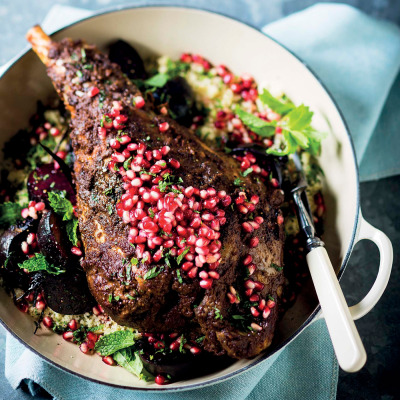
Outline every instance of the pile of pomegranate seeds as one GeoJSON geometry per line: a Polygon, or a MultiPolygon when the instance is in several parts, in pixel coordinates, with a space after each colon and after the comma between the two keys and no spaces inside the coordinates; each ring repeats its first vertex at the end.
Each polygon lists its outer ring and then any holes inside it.
{"type": "MultiPolygon", "coordinates": [[[[225,210],[233,201],[225,191],[217,191],[213,188],[202,189],[182,186],[182,179],[176,179],[173,173],[181,167],[179,161],[168,156],[170,149],[167,145],[159,149],[148,149],[144,143],[133,143],[128,135],[119,132],[116,138],[110,138],[109,145],[115,149],[108,167],[111,171],[116,171],[122,176],[124,193],[116,207],[118,215],[130,226],[129,241],[136,246],[136,257],[149,264],[158,262],[164,257],[176,257],[181,270],[191,279],[200,277],[200,286],[204,289],[210,289],[214,280],[219,278],[218,268],[221,256],[220,228],[226,223],[225,210]]],[[[102,117],[102,126],[99,131],[101,139],[111,129],[119,130],[124,128],[128,118],[121,113],[122,108],[119,102],[114,102],[112,112],[102,117]]],[[[242,214],[252,213],[259,200],[258,196],[252,196],[248,202],[246,192],[240,192],[235,202],[242,214]]],[[[249,221],[250,228],[243,226],[244,232],[254,232],[264,220],[259,216],[257,221],[249,221]]],[[[163,123],[158,126],[161,133],[169,129],[168,123],[163,123]]],[[[249,246],[256,247],[259,239],[254,237],[250,239],[249,246]]]]}

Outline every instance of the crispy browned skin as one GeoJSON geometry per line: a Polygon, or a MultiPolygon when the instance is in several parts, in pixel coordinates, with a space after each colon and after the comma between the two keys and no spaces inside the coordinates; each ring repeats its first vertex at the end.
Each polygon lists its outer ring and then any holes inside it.
{"type": "Polygon", "coordinates": [[[237,288],[243,286],[245,269],[242,262],[246,254],[251,253],[258,268],[254,278],[265,284],[262,294],[264,298],[269,295],[277,298],[283,282],[283,274],[271,267],[271,263],[282,265],[284,235],[282,228],[276,222],[282,197],[281,191],[275,191],[253,181],[250,177],[242,178],[247,191],[260,196],[257,214],[263,216],[266,221],[257,232],[260,242],[258,248],[250,249],[247,245],[249,236],[242,231],[238,213],[229,207],[226,211],[228,221],[221,231],[221,264],[218,270],[221,277],[214,282],[210,290],[205,291],[199,287],[198,280],[185,279],[183,285],[178,282],[175,269],[167,268],[152,280],[143,280],[142,275],[155,265],[144,265],[134,271],[130,282],[126,282],[124,262],[134,256],[134,248],[127,242],[129,227],[114,213],[110,214],[106,206],[115,205],[122,193],[121,182],[117,176],[106,168],[113,150],[107,145],[112,133],[105,139],[99,139],[98,132],[102,115],[111,111],[113,100],[120,100],[129,119],[125,131],[137,142],[144,142],[151,148],[161,148],[164,144],[171,147],[170,156],[180,161],[181,166],[176,175],[182,177],[185,185],[201,188],[213,187],[217,190],[224,190],[234,198],[239,190],[232,182],[241,175],[237,161],[226,155],[214,152],[195,137],[192,132],[165,117],[158,116],[147,106],[143,109],[136,109],[132,104],[133,97],[138,94],[138,90],[107,57],[95,48],[79,40],[64,39],[59,43],[53,42],[36,26],[28,34],[28,38],[44,63],[56,89],[73,116],[71,121],[73,150],[76,158],[74,167],[77,190],[80,229],[85,250],[84,268],[86,272],[90,290],[109,315],[120,324],[134,327],[142,331],[176,331],[199,325],[202,332],[206,337],[204,343],[207,350],[237,358],[253,357],[270,345],[278,316],[278,307],[273,308],[270,317],[261,323],[263,328],[261,332],[241,332],[230,324],[230,313],[235,313],[226,296],[231,285],[237,288]],[[90,98],[84,93],[94,85],[104,92],[103,107],[99,107],[100,96],[90,98]],[[156,126],[162,121],[168,121],[170,125],[168,132],[161,134],[156,126]],[[114,188],[114,197],[104,194],[108,188],[114,188]],[[216,308],[221,311],[223,319],[215,319],[216,308]],[[119,301],[109,302],[109,294],[119,297],[119,301]],[[81,64],[91,64],[93,69],[83,69],[81,64]],[[79,69],[83,75],[80,79],[76,73],[79,69]],[[82,48],[86,56],[82,60],[82,48]]]}

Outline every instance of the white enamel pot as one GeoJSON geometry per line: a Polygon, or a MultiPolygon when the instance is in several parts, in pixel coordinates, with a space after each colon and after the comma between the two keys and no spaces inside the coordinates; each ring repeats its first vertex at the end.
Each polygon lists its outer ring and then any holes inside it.
{"type": "MultiPolygon", "coordinates": [[[[361,239],[373,240],[380,250],[380,263],[378,275],[369,293],[360,303],[350,308],[353,319],[361,318],[373,308],[385,290],[390,274],[393,259],[391,243],[385,234],[368,224],[361,215],[359,203],[359,185],[356,159],[348,129],[336,104],[322,84],[306,65],[278,43],[251,27],[221,15],[193,9],[170,7],[146,7],[123,9],[93,16],[61,30],[53,36],[57,40],[65,37],[82,38],[101,47],[105,47],[113,40],[121,38],[133,44],[143,57],[152,54],[166,54],[175,59],[184,51],[201,54],[215,64],[224,63],[237,74],[250,72],[259,83],[265,82],[284,91],[296,104],[305,103],[315,112],[315,128],[329,132],[329,137],[323,143],[320,161],[325,174],[324,192],[327,210],[323,240],[338,277],[342,276],[354,245],[361,239]]],[[[121,368],[105,366],[100,357],[90,357],[81,353],[78,346],[65,342],[60,336],[41,330],[34,336],[31,317],[19,312],[5,292],[0,289],[0,320],[5,328],[35,353],[56,366],[84,378],[104,384],[130,389],[165,391],[191,389],[216,383],[237,375],[259,364],[284,347],[314,321],[320,317],[320,310],[311,279],[304,286],[295,304],[285,315],[278,327],[273,345],[264,353],[251,360],[241,360],[218,372],[164,386],[142,382],[121,368]]],[[[0,146],[19,129],[27,126],[29,117],[35,112],[37,100],[46,101],[53,92],[52,86],[39,59],[29,50],[15,60],[0,79],[0,146]]]]}

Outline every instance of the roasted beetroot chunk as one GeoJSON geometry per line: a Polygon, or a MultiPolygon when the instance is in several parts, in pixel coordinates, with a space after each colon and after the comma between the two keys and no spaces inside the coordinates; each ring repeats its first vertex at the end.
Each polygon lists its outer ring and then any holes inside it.
{"type": "Polygon", "coordinates": [[[22,250],[22,248],[28,249],[27,241],[28,234],[36,232],[38,221],[28,217],[26,220],[20,222],[16,225],[11,227],[0,236],[0,266],[4,266],[0,270],[1,274],[7,286],[11,288],[19,287],[25,289],[29,282],[29,276],[17,265],[27,259],[27,255],[22,250]]]}
{"type": "Polygon", "coordinates": [[[63,228],[61,218],[53,211],[45,211],[40,221],[37,233],[37,239],[40,250],[51,263],[61,267],[66,267],[66,266],[71,258],[71,254],[70,250],[71,244],[67,235],[63,228]]]}
{"type": "Polygon", "coordinates": [[[71,265],[66,268],[67,272],[65,274],[53,275],[47,274],[44,280],[43,287],[45,299],[48,306],[55,312],[68,315],[81,314],[91,311],[93,307],[96,303],[89,290],[85,274],[77,265],[71,265]]]}
{"type": "Polygon", "coordinates": [[[30,200],[37,201],[43,201],[48,205],[49,205],[47,192],[56,190],[59,191],[66,191],[66,197],[70,200],[72,204],[76,205],[76,198],[74,190],[64,173],[59,169],[55,169],[53,163],[41,165],[29,174],[27,185],[30,200]]]}
{"type": "Polygon", "coordinates": [[[126,42],[122,40],[119,40],[110,45],[109,52],[109,56],[111,61],[117,63],[121,68],[124,73],[131,79],[147,79],[147,74],[145,70],[143,61],[137,51],[130,45],[126,42]]]}

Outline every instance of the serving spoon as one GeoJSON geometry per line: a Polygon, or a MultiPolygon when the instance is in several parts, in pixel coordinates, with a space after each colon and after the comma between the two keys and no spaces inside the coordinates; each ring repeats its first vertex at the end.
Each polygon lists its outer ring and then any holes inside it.
{"type": "MultiPolygon", "coordinates": [[[[361,369],[366,361],[366,352],[348,307],[323,241],[317,237],[306,194],[308,184],[303,171],[299,155],[295,153],[292,158],[298,174],[298,178],[295,183],[292,183],[291,194],[296,205],[299,224],[300,228],[306,239],[306,247],[307,253],[306,258],[308,266],[321,307],[336,355],[340,367],[346,372],[355,372],[361,369]]],[[[268,161],[276,172],[278,181],[282,185],[282,177],[281,164],[275,157],[266,154],[265,148],[254,144],[249,145],[242,145],[233,149],[232,153],[250,152],[268,161]]]]}

